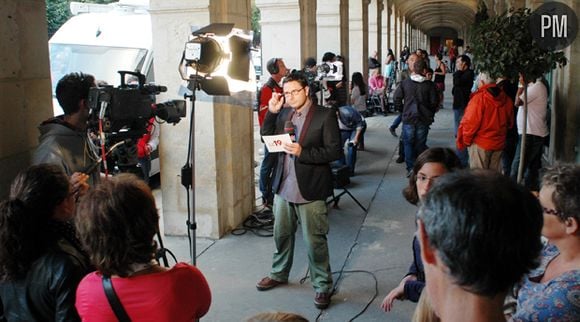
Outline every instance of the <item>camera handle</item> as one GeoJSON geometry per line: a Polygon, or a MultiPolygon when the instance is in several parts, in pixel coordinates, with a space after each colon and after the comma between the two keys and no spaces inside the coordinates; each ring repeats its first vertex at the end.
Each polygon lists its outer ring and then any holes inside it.
{"type": "Polygon", "coordinates": [[[120,73],[121,81],[120,85],[121,87],[125,87],[127,86],[126,81],[126,77],[125,77],[127,74],[130,75],[137,77],[139,85],[139,88],[142,88],[145,83],[145,75],[144,75],[137,71],[138,72],[130,71],[118,71],[119,75],[120,73]]]}

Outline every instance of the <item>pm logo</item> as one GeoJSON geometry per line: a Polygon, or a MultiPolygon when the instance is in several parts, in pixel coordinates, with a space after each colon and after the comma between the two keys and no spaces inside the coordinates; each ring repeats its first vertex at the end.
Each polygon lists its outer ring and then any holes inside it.
{"type": "Polygon", "coordinates": [[[574,11],[569,7],[564,4],[555,2],[551,2],[542,5],[532,13],[530,20],[530,26],[531,32],[535,40],[542,48],[550,50],[560,50],[570,45],[576,38],[578,30],[578,20],[574,11]]]}

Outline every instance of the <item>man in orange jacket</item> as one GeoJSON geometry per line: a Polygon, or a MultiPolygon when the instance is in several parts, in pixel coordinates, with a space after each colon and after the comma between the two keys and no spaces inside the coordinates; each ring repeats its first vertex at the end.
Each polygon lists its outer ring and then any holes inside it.
{"type": "Polygon", "coordinates": [[[513,126],[513,102],[501,89],[497,87],[494,80],[486,73],[479,74],[479,89],[473,94],[466,108],[458,130],[456,144],[458,149],[468,148],[470,168],[480,168],[496,170],[501,173],[501,159],[502,153],[505,143],[507,130],[513,126]]]}

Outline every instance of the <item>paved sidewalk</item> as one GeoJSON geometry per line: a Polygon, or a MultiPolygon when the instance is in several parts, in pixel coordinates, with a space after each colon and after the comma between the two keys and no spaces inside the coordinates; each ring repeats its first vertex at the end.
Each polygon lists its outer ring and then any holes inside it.
{"type": "MultiPolygon", "coordinates": [[[[308,278],[304,283],[300,282],[306,274],[308,261],[300,231],[298,232],[294,262],[288,285],[264,292],[256,291],[255,283],[269,273],[274,247],[272,238],[259,237],[251,233],[239,236],[229,235],[217,241],[200,238],[196,241],[198,266],[206,276],[211,287],[213,298],[210,311],[202,320],[209,321],[241,321],[254,314],[266,311],[285,311],[298,313],[313,321],[349,321],[356,317],[355,321],[410,321],[415,305],[408,301],[395,303],[393,312],[384,313],[379,306],[386,294],[397,285],[406,272],[412,259],[411,243],[415,227],[415,207],[407,203],[400,192],[407,182],[404,164],[395,164],[398,140],[387,131],[396,115],[376,116],[367,118],[368,128],[365,139],[365,151],[359,152],[356,173],[348,190],[368,209],[366,214],[347,195],[343,195],[339,203],[339,209],[329,208],[330,232],[328,237],[331,265],[337,290],[328,309],[322,311],[315,308],[313,302],[314,292],[308,278]],[[365,312],[357,317],[368,306],[365,312]]],[[[429,135],[428,146],[453,146],[453,113],[451,109],[451,75],[447,75],[446,108],[437,113],[429,135]]],[[[189,243],[187,238],[165,236],[165,246],[174,252],[181,261],[189,262],[189,243]]],[[[261,147],[258,139],[256,150],[261,147]]]]}

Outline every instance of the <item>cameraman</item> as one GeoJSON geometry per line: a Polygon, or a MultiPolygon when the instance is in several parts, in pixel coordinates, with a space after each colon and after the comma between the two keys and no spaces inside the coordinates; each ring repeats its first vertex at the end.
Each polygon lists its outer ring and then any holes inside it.
{"type": "Polygon", "coordinates": [[[87,122],[89,115],[88,97],[90,88],[95,87],[95,78],[91,75],[80,73],[70,73],[61,78],[56,87],[56,97],[65,114],[49,119],[40,124],[39,129],[40,133],[39,144],[33,155],[32,164],[46,163],[55,164],[62,168],[65,172],[70,177],[73,191],[82,191],[87,189],[89,184],[96,184],[99,179],[99,166],[90,173],[83,173],[95,163],[98,158],[87,135],[87,122]]]}
{"type": "Polygon", "coordinates": [[[324,81],[323,86],[327,92],[323,97],[326,100],[323,105],[326,106],[339,106],[346,105],[346,101],[347,97],[346,92],[346,88],[343,83],[343,61],[338,60],[338,56],[331,52],[326,52],[322,58],[322,66],[327,65],[328,71],[325,71],[321,78],[324,81]]]}
{"type": "Polygon", "coordinates": [[[312,101],[316,104],[318,104],[318,98],[317,94],[320,90],[320,82],[317,78],[317,63],[315,58],[310,57],[305,60],[304,67],[303,71],[308,81],[309,86],[310,90],[310,97],[312,101]]]}

